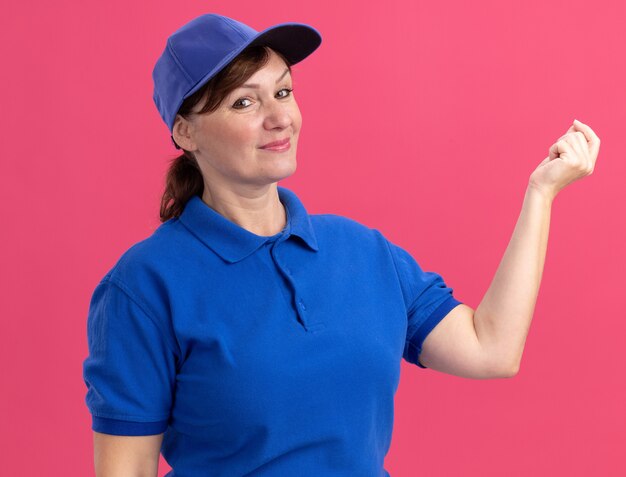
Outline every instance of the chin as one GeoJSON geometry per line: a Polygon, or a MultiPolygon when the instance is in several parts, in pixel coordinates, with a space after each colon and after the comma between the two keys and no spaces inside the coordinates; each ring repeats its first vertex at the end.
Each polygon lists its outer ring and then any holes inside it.
{"type": "Polygon", "coordinates": [[[268,175],[274,177],[278,180],[288,177],[295,173],[297,166],[297,161],[295,155],[289,157],[282,157],[270,164],[267,164],[268,166],[264,172],[268,175]]]}
{"type": "Polygon", "coordinates": [[[296,172],[297,165],[295,161],[294,160],[292,167],[277,172],[275,176],[275,178],[273,182],[277,182],[284,179],[288,178],[296,172]]]}

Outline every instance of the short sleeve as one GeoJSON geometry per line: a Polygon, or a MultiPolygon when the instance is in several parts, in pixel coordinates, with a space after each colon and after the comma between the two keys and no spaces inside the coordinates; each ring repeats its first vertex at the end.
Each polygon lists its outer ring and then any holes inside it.
{"type": "Polygon", "coordinates": [[[91,299],[87,321],[87,333],[89,354],[83,363],[83,378],[87,388],[85,401],[92,416],[92,429],[98,432],[117,435],[152,435],[164,432],[168,424],[176,372],[175,355],[153,317],[147,312],[147,308],[124,285],[105,279],[96,288],[91,299]]]}
{"type": "Polygon", "coordinates": [[[388,241],[400,282],[407,310],[408,325],[407,334],[403,356],[405,360],[422,368],[426,368],[418,360],[424,340],[430,332],[453,308],[462,303],[453,296],[453,289],[447,286],[440,274],[430,271],[424,271],[416,261],[407,251],[388,241]]]}

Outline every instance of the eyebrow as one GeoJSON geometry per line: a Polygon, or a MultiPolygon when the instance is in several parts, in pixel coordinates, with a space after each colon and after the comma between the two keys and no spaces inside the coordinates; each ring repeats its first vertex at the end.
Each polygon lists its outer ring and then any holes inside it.
{"type": "MultiPolygon", "coordinates": [[[[255,83],[255,84],[248,83],[241,86],[241,88],[251,88],[256,89],[260,88],[260,85],[255,83]]],[[[283,73],[276,81],[276,83],[280,82],[285,76],[288,72],[289,74],[289,68],[287,68],[283,73]]]]}

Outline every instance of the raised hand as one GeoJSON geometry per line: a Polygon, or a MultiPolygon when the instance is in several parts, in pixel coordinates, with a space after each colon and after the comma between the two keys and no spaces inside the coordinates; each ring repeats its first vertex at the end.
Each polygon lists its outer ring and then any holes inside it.
{"type": "Polygon", "coordinates": [[[566,133],[557,140],[549,149],[549,156],[544,159],[530,176],[529,185],[545,194],[552,200],[561,189],[573,182],[592,173],[594,169],[600,146],[600,140],[592,129],[576,119],[566,133]]]}

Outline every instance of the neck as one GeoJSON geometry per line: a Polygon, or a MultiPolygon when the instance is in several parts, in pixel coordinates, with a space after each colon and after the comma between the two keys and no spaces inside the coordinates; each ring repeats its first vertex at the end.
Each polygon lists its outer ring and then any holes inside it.
{"type": "Polygon", "coordinates": [[[212,186],[208,188],[206,182],[202,200],[208,205],[227,219],[252,233],[262,236],[270,236],[279,233],[286,225],[287,220],[285,207],[280,201],[276,182],[262,189],[253,191],[248,190],[244,191],[212,186]]]}

